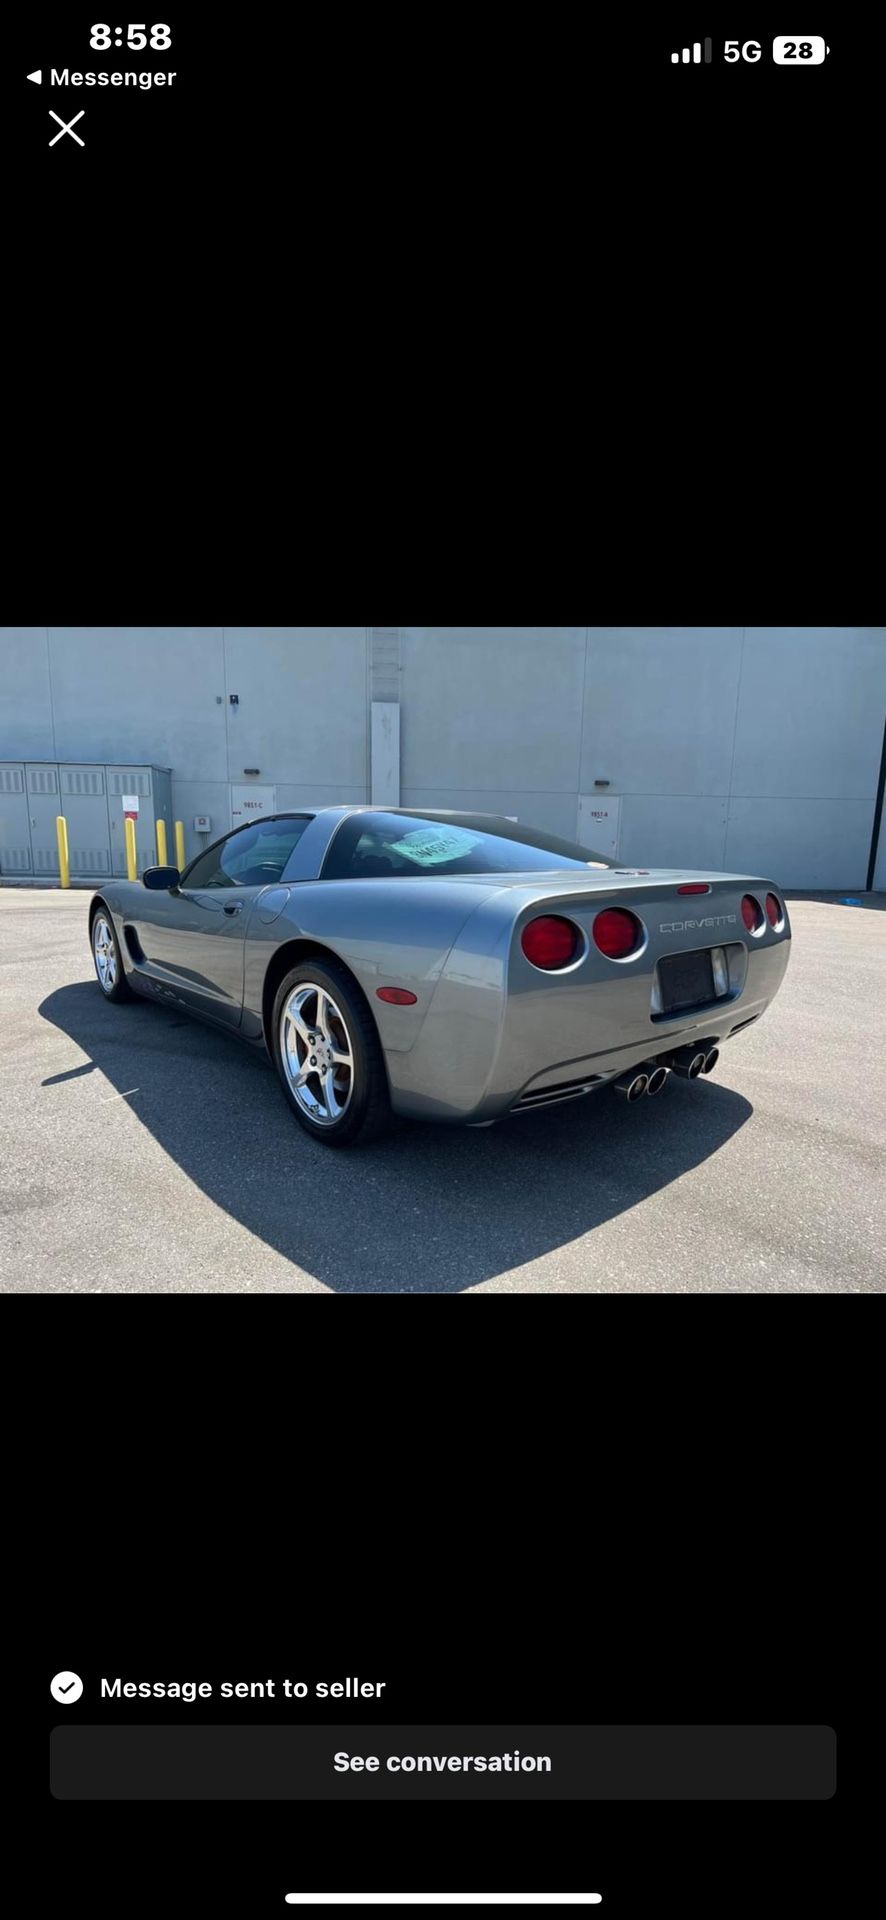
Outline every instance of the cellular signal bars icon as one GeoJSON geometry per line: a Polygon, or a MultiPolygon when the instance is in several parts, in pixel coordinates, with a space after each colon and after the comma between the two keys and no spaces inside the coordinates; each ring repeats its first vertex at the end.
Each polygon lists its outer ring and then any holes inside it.
{"type": "MultiPolygon", "coordinates": [[[[678,64],[701,63],[702,58],[701,43],[695,42],[691,49],[685,46],[681,53],[672,51],[671,58],[672,64],[678,64]]],[[[704,63],[710,63],[712,58],[712,42],[710,38],[706,38],[704,42],[704,63]]]]}

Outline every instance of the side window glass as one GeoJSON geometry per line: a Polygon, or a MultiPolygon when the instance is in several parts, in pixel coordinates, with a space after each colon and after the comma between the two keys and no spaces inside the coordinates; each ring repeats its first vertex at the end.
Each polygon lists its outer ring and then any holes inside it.
{"type": "Polygon", "coordinates": [[[246,886],[271,884],[279,880],[294,848],[308,823],[306,818],[270,818],[257,822],[246,832],[234,836],[222,851],[221,868],[233,883],[246,886]]]}
{"type": "Polygon", "coordinates": [[[188,872],[185,883],[186,889],[240,886],[262,886],[279,880],[297,843],[309,822],[304,818],[267,818],[237,830],[195,862],[188,872]]]}
{"type": "Polygon", "coordinates": [[[234,877],[226,869],[226,864],[231,858],[232,850],[236,844],[245,841],[255,842],[256,828],[252,826],[247,829],[236,832],[196,861],[189,871],[185,884],[187,889],[197,889],[218,886],[228,887],[235,884],[234,877]]]}
{"type": "Polygon", "coordinates": [[[244,830],[236,832],[218,851],[218,873],[205,884],[224,886],[249,884],[249,871],[257,856],[260,828],[257,822],[244,830]]]}

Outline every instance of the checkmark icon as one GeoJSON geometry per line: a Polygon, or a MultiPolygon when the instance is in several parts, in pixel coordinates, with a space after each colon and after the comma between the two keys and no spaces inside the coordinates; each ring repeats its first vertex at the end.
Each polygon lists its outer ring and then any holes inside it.
{"type": "Polygon", "coordinates": [[[50,1683],[50,1691],[52,1695],[60,1704],[71,1705],[77,1702],[83,1694],[83,1681],[77,1673],[70,1669],[63,1669],[54,1675],[50,1683]]]}

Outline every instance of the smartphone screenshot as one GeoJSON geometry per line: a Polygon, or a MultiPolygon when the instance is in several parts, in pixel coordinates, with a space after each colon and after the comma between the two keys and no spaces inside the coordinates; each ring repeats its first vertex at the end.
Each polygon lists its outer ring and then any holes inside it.
{"type": "Polygon", "coordinates": [[[331,5],[248,11],[162,4],[145,22],[72,4],[16,11],[0,34],[0,141],[4,170],[4,555],[0,634],[0,1295],[8,1309],[16,1690],[25,1812],[11,1844],[25,1912],[287,1920],[547,1920],[859,1916],[876,1901],[876,1336],[844,1296],[884,1291],[886,647],[880,561],[882,24],[831,14],[714,17],[678,10],[331,5]],[[515,1296],[506,1325],[448,1324],[377,1296],[515,1296]],[[449,614],[451,627],[330,626],[392,596],[449,614]],[[304,1323],[300,1296],[341,1300],[338,1321],[304,1323]],[[220,1294],[285,1296],[277,1307],[217,1308],[220,1294]]]}

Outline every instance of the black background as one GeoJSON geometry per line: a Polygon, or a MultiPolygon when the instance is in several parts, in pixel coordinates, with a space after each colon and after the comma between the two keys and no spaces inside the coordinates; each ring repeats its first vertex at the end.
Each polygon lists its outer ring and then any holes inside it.
{"type": "MultiPolygon", "coordinates": [[[[48,107],[86,108],[85,151],[64,140],[52,152],[67,165],[77,158],[92,180],[125,192],[119,167],[150,168],[158,181],[197,169],[207,183],[229,169],[246,183],[270,159],[289,155],[287,185],[301,204],[348,177],[355,192],[383,155],[399,159],[401,193],[416,183],[401,177],[411,161],[453,185],[505,135],[512,145],[499,151],[499,184],[530,157],[540,163],[584,148],[589,156],[616,126],[622,134],[611,157],[621,175],[655,176],[655,130],[667,129],[672,149],[699,128],[739,135],[751,175],[755,148],[781,126],[788,142],[817,128],[836,171],[840,136],[850,132],[859,150],[865,139],[864,110],[877,99],[876,67],[883,29],[817,20],[831,52],[821,67],[776,68],[770,56],[774,29],[756,18],[698,21],[669,8],[648,19],[595,10],[594,15],[464,14],[432,6],[425,9],[281,9],[242,15],[192,7],[163,8],[172,33],[169,50],[127,49],[125,11],[107,21],[123,33],[123,45],[95,51],[89,45],[94,8],[41,9],[16,17],[4,31],[6,126],[14,132],[24,172],[57,128],[48,124],[48,107]],[[50,68],[81,71],[175,70],[172,88],[50,87],[50,68]],[[670,52],[706,34],[714,41],[711,65],[672,67],[670,52]],[[763,51],[757,62],[723,60],[725,42],[757,40],[763,51]],[[24,77],[38,67],[45,73],[39,88],[24,77]],[[581,108],[583,125],[568,124],[575,106],[581,108]]],[[[795,157],[811,170],[816,155],[807,149],[795,157]]],[[[61,179],[57,164],[40,171],[61,179]]]]}
{"type": "Polygon", "coordinates": [[[864,1367],[856,1369],[851,1435],[841,1420],[822,1354],[798,1373],[786,1349],[764,1358],[727,1320],[755,1306],[719,1300],[696,1349],[686,1303],[668,1303],[670,1334],[652,1335],[654,1307],[630,1340],[611,1311],[582,1324],[578,1359],[564,1303],[554,1346],[505,1358],[474,1317],[455,1342],[438,1330],[433,1368],[376,1330],[357,1359],[340,1318],[332,1341],[313,1324],[310,1359],[269,1354],[294,1339],[288,1307],[273,1333],[225,1358],[200,1341],[153,1355],[144,1392],[121,1356],[128,1383],[77,1393],[77,1441],[55,1496],[40,1641],[26,1675],[40,1813],[41,1888],[51,1905],[88,1900],[91,1912],[233,1913],[282,1918],[285,1891],[382,1888],[602,1891],[608,1915],[817,1914],[857,1911],[871,1864],[869,1699],[873,1625],[864,1492],[870,1425],[864,1367]],[[762,1804],[132,1804],[55,1802],[48,1792],[48,1731],[63,1715],[47,1691],[52,1672],[70,1665],[88,1686],[72,1717],[231,1722],[232,1702],[95,1702],[101,1675],[138,1679],[385,1679],[384,1703],[242,1701],[238,1717],[353,1723],[376,1723],[823,1722],[836,1727],[838,1792],[829,1802],[762,1804]]]}
{"type": "Polygon", "coordinates": [[[91,14],[78,7],[20,13],[4,31],[3,118],[20,207],[47,220],[78,206],[100,227],[93,237],[119,252],[134,248],[155,267],[192,266],[194,244],[220,245],[233,265],[240,248],[266,249],[270,282],[317,300],[327,274],[356,300],[363,268],[378,303],[389,265],[407,269],[397,310],[424,326],[423,295],[446,302],[457,278],[470,308],[471,273],[484,288],[502,274],[517,275],[509,291],[532,303],[543,267],[556,267],[564,296],[598,289],[605,265],[636,268],[638,248],[669,270],[707,277],[727,247],[735,266],[786,253],[801,270],[821,269],[854,227],[873,235],[882,27],[818,23],[831,50],[822,67],[776,68],[771,57],[772,32],[757,19],[723,26],[659,11],[652,21],[612,12],[476,10],[471,14],[428,8],[307,8],[237,16],[214,9],[172,9],[170,50],[90,49],[91,14]],[[51,68],[176,71],[172,88],[50,87],[51,68]],[[706,34],[714,40],[711,65],[672,66],[670,51],[706,34]],[[57,127],[48,113],[85,109],[81,150],[66,136],[50,149],[57,127]],[[726,38],[761,44],[758,62],[723,60],[726,38]],[[45,74],[39,88],[25,79],[37,67],[45,74]]]}
{"type": "MultiPolygon", "coordinates": [[[[450,1630],[440,1651],[425,1641],[431,1680],[417,1685],[413,1669],[371,1656],[352,1660],[354,1672],[387,1678],[388,1714],[401,1706],[412,1721],[512,1715],[518,1699],[525,1725],[546,1715],[558,1722],[594,1706],[607,1721],[615,1711],[728,1718],[830,1718],[838,1737],[838,1795],[827,1803],[633,1804],[456,1803],[106,1804],[48,1801],[55,1898],[89,1890],[97,1912],[113,1914],[121,1902],[183,1914],[204,1910],[282,1916],[285,1891],[391,1888],[602,1891],[609,1915],[648,1913],[828,1913],[863,1883],[863,1859],[853,1855],[853,1790],[859,1791],[857,1729],[840,1716],[833,1677],[798,1671],[779,1634],[742,1631],[755,1650],[756,1686],[732,1648],[728,1682],[702,1674],[704,1637],[697,1625],[687,1638],[679,1634],[665,1597],[649,1592],[649,1625],[635,1617],[632,1633],[617,1634],[596,1607],[569,1641],[576,1677],[558,1661],[546,1661],[547,1673],[508,1681],[507,1630],[496,1629],[481,1678],[468,1638],[455,1660],[450,1630]],[[601,1650],[623,1668],[623,1677],[590,1678],[601,1650]],[[760,1637],[779,1642],[778,1673],[761,1667],[760,1637]],[[651,1631],[658,1658],[643,1650],[651,1631]]],[[[232,1721],[232,1704],[216,1699],[187,1708],[166,1702],[105,1703],[90,1719],[232,1721]]],[[[180,1660],[173,1671],[183,1677],[249,1679],[296,1669],[281,1655],[229,1657],[227,1665],[180,1660]]],[[[94,1697],[102,1674],[149,1678],[174,1669],[151,1656],[84,1661],[77,1666],[94,1697]]],[[[346,1677],[343,1662],[323,1659],[312,1634],[315,1656],[297,1663],[299,1677],[346,1677]]],[[[730,1635],[738,1630],[732,1608],[706,1585],[696,1601],[699,1618],[713,1607],[730,1635]]],[[[251,1723],[297,1711],[280,1702],[243,1701],[239,1713],[251,1723]]],[[[268,1647],[257,1633],[240,1631],[227,1644],[268,1647]]],[[[364,1751],[373,1751],[370,1728],[380,1710],[366,1702],[364,1751]]],[[[328,1720],[348,1723],[348,1703],[328,1703],[328,1720]]],[[[321,1709],[309,1700],[300,1710],[307,1724],[317,1724],[321,1709]]],[[[60,1710],[51,1702],[47,1725],[59,1723],[60,1710]]],[[[788,1598],[779,1584],[779,1611],[788,1598]]],[[[85,1714],[86,1695],[73,1712],[85,1714]]]]}
{"type": "Polygon", "coordinates": [[[876,497],[866,483],[880,380],[877,228],[883,26],[818,23],[832,50],[823,68],[775,69],[760,17],[718,22],[656,10],[652,20],[613,11],[396,8],[175,11],[169,55],[89,52],[90,15],[77,8],[16,14],[4,28],[1,127],[8,184],[8,424],[13,434],[16,568],[29,585],[50,566],[77,590],[206,581],[223,563],[227,587],[372,575],[397,567],[402,580],[518,568],[526,595],[570,573],[663,583],[699,597],[689,619],[723,618],[710,599],[725,582],[812,591],[822,619],[826,600],[875,567],[876,497]],[[171,91],[35,88],[26,72],[60,67],[176,67],[171,91]],[[718,47],[737,32],[767,50],[757,65],[671,66],[670,51],[709,31],[718,47]],[[58,102],[85,113],[82,150],[67,137],[49,148],[58,102]]]}

